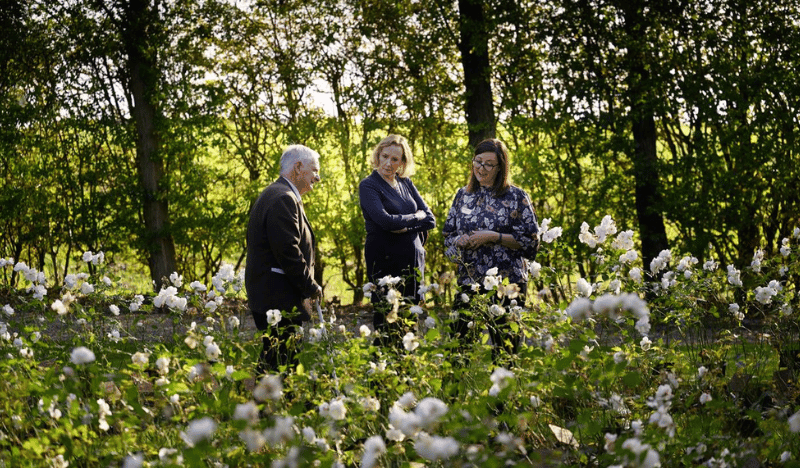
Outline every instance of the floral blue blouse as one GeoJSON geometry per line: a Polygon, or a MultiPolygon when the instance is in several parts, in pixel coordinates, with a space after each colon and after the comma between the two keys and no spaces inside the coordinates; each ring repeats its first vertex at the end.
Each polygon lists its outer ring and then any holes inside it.
{"type": "Polygon", "coordinates": [[[446,254],[450,259],[458,264],[458,283],[464,285],[480,283],[488,270],[497,266],[499,275],[513,283],[526,284],[528,279],[527,259],[533,261],[539,248],[539,230],[535,213],[527,193],[518,187],[511,186],[503,196],[495,197],[491,188],[481,187],[474,193],[468,193],[465,186],[459,190],[454,199],[443,228],[446,254]],[[455,246],[456,240],[463,234],[479,230],[489,230],[512,235],[521,247],[515,250],[496,244],[484,244],[474,249],[464,249],[455,246]]]}

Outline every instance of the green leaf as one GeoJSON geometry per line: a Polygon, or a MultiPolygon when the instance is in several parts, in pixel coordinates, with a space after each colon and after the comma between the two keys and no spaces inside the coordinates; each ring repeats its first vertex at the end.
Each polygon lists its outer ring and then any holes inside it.
{"type": "Polygon", "coordinates": [[[561,371],[566,369],[570,366],[574,359],[574,357],[572,356],[567,356],[556,361],[555,369],[558,371],[561,371]]]}
{"type": "Polygon", "coordinates": [[[42,439],[36,438],[31,438],[23,442],[23,448],[30,451],[34,452],[37,456],[41,456],[47,449],[46,441],[48,443],[48,439],[43,437],[42,439]]]}
{"type": "MultiPolygon", "coordinates": [[[[235,381],[241,381],[246,379],[250,377],[250,373],[244,371],[238,370],[231,374],[231,378],[235,381]]],[[[299,371],[297,375],[302,375],[299,371]]],[[[302,365],[297,366],[301,368],[302,365]]]]}
{"type": "Polygon", "coordinates": [[[641,382],[641,375],[638,371],[634,371],[628,373],[623,376],[623,383],[627,386],[631,388],[638,386],[641,382]]]}
{"type": "Polygon", "coordinates": [[[574,354],[580,354],[583,350],[586,344],[586,341],[578,339],[575,339],[570,341],[568,349],[574,354]]]}
{"type": "Polygon", "coordinates": [[[433,378],[435,379],[429,379],[427,382],[433,390],[437,392],[441,390],[442,384],[442,380],[437,378],[433,378]]]}

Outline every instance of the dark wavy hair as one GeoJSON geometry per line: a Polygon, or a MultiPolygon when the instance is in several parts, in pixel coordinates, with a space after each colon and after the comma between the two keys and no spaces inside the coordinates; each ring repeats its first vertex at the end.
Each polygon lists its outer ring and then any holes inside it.
{"type": "MultiPolygon", "coordinates": [[[[494,196],[500,196],[506,193],[510,186],[509,165],[509,157],[507,149],[503,142],[497,139],[486,139],[479,143],[475,148],[473,158],[481,153],[491,152],[496,155],[498,163],[498,172],[493,185],[491,188],[494,196]]],[[[477,191],[480,185],[474,173],[474,165],[470,162],[471,169],[469,182],[467,186],[467,192],[472,193],[477,191]]]]}

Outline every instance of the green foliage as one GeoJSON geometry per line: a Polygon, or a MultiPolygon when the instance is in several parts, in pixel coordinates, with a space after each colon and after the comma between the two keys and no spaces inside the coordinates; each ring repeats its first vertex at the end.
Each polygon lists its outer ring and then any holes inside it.
{"type": "MultiPolygon", "coordinates": [[[[402,334],[393,345],[376,346],[374,333],[351,312],[330,303],[321,322],[308,324],[294,339],[299,349],[298,364],[280,375],[254,376],[261,338],[244,324],[240,279],[229,265],[215,273],[211,290],[200,284],[184,285],[177,276],[156,297],[136,298],[114,286],[117,280],[98,252],[67,277],[66,285],[38,297],[43,279],[35,269],[17,264],[22,284],[4,283],[0,292],[3,320],[0,324],[0,392],[7,396],[0,404],[0,454],[25,466],[49,466],[62,460],[91,467],[145,462],[163,466],[219,463],[242,466],[285,461],[300,466],[358,465],[373,455],[380,465],[456,465],[641,466],[717,463],[744,464],[749,458],[765,465],[794,462],[800,427],[797,346],[797,276],[800,263],[800,230],[788,235],[779,256],[760,256],[738,273],[716,262],[664,254],[643,273],[639,260],[630,261],[629,233],[617,232],[610,217],[581,235],[578,243],[590,249],[595,276],[584,284],[572,275],[572,255],[562,236],[546,237],[543,260],[553,258],[552,266],[534,270],[536,282],[565,285],[566,296],[556,301],[543,294],[498,310],[495,295],[513,299],[516,289],[503,278],[485,277],[490,292],[473,296],[469,309],[454,310],[445,293],[448,284],[428,284],[423,304],[393,303],[402,334]],[[518,353],[495,352],[486,332],[501,312],[510,325],[506,331],[523,337],[518,353]],[[452,334],[455,312],[469,317],[478,339],[469,342],[452,334]],[[175,326],[155,339],[140,323],[155,320],[175,326]]],[[[0,268],[10,270],[16,265],[4,261],[0,268]]]]}
{"type": "MultiPolygon", "coordinates": [[[[420,168],[413,180],[439,220],[443,222],[455,191],[464,184],[469,171],[464,106],[466,99],[459,56],[459,12],[455,4],[415,2],[263,2],[251,9],[220,1],[183,1],[163,6],[152,17],[144,54],[153,60],[159,76],[151,97],[161,116],[155,124],[165,174],[158,194],[169,206],[169,224],[158,234],[145,230],[145,195],[137,166],[137,135],[124,40],[126,1],[108,5],[90,1],[56,2],[15,2],[1,11],[5,35],[0,60],[0,148],[2,152],[0,200],[0,255],[24,261],[52,275],[58,285],[77,253],[103,250],[119,272],[141,269],[152,254],[148,239],[163,234],[175,240],[178,271],[188,279],[208,279],[223,262],[241,263],[247,209],[261,187],[277,178],[277,158],[288,143],[304,143],[322,152],[324,185],[307,199],[308,212],[320,238],[318,278],[333,278],[346,289],[328,292],[359,304],[365,273],[363,254],[364,231],[356,194],[358,182],[369,173],[368,157],[371,147],[389,132],[407,135],[420,168]]],[[[797,100],[796,5],[788,1],[768,6],[721,0],[705,4],[618,2],[482,2],[490,31],[491,76],[498,133],[512,150],[512,180],[530,194],[540,219],[550,218],[565,228],[564,247],[576,261],[571,274],[592,278],[596,274],[590,251],[576,239],[581,221],[610,214],[624,227],[641,223],[636,209],[633,123],[644,111],[655,118],[661,199],[654,208],[665,220],[671,245],[680,251],[706,252],[723,262],[745,265],[756,249],[778,252],[780,232],[786,232],[798,216],[797,175],[797,100]]],[[[427,248],[428,273],[432,282],[451,272],[438,230],[432,231],[427,248]]],[[[570,291],[552,289],[558,298],[570,291]]]]}

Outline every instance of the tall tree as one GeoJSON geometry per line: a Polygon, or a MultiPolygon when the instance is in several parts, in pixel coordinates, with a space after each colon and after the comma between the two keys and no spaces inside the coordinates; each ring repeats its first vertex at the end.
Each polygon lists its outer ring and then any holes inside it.
{"type": "Polygon", "coordinates": [[[461,55],[465,93],[465,107],[470,147],[474,148],[482,140],[488,138],[494,138],[496,134],[496,124],[491,83],[492,71],[491,67],[489,37],[491,29],[483,0],[459,0],[459,25],[460,37],[458,45],[461,55]]]}
{"type": "Polygon", "coordinates": [[[652,37],[658,35],[658,31],[653,31],[649,23],[663,11],[658,11],[658,7],[665,8],[669,1],[653,6],[652,2],[625,0],[619,3],[622,13],[627,49],[624,61],[626,72],[627,91],[625,95],[625,102],[630,109],[629,116],[633,139],[633,146],[630,156],[633,164],[635,191],[635,203],[638,220],[644,266],[648,267],[652,259],[658,256],[660,251],[669,248],[662,211],[659,164],[657,152],[657,138],[655,121],[656,101],[660,93],[656,88],[658,81],[650,74],[648,66],[650,59],[657,55],[654,50],[648,50],[648,44],[658,48],[658,43],[652,37]],[[651,7],[654,11],[651,17],[645,17],[645,11],[651,7]]]}
{"type": "Polygon", "coordinates": [[[795,78],[800,57],[797,46],[800,33],[793,19],[800,15],[798,2],[791,0],[765,4],[734,0],[717,0],[703,3],[688,3],[677,30],[663,51],[672,55],[674,81],[668,96],[672,111],[657,123],[668,149],[666,175],[670,183],[665,188],[665,199],[670,219],[678,225],[677,239],[681,248],[693,252],[704,252],[721,261],[742,266],[750,263],[756,249],[765,249],[776,254],[781,240],[795,227],[800,211],[800,198],[795,188],[800,177],[797,165],[788,162],[797,157],[799,145],[797,138],[800,103],[800,85],[795,78]]]}
{"type": "MultiPolygon", "coordinates": [[[[18,260],[26,243],[32,241],[28,233],[24,220],[29,214],[25,208],[26,190],[28,183],[26,175],[30,169],[25,169],[25,164],[17,166],[21,158],[18,147],[23,137],[22,127],[27,124],[26,111],[26,83],[32,80],[24,74],[33,67],[30,58],[35,55],[30,48],[34,31],[26,27],[26,12],[22,1],[12,1],[0,5],[0,155],[0,179],[2,183],[0,194],[0,247],[3,255],[8,255],[18,260]]],[[[12,272],[12,278],[17,274],[12,272]]]]}
{"type": "Polygon", "coordinates": [[[161,129],[163,124],[163,116],[159,108],[159,94],[160,70],[158,60],[159,45],[155,39],[164,32],[160,30],[159,6],[149,0],[121,0],[122,15],[119,23],[123,45],[127,55],[125,83],[133,99],[131,111],[137,131],[136,150],[139,176],[142,188],[142,204],[145,228],[146,246],[149,252],[148,262],[151,278],[157,286],[172,273],[176,271],[175,248],[170,228],[169,202],[164,189],[164,163],[162,157],[161,129]]]}
{"type": "MultiPolygon", "coordinates": [[[[591,157],[591,164],[604,170],[589,195],[595,215],[616,211],[628,212],[632,204],[640,236],[643,263],[648,266],[651,259],[668,246],[660,196],[660,170],[655,122],[660,115],[666,77],[661,71],[670,67],[658,60],[663,34],[659,25],[672,26],[668,9],[639,2],[592,0],[564,0],[550,8],[545,46],[550,51],[547,66],[556,69],[551,74],[556,85],[551,94],[556,112],[545,114],[546,118],[561,122],[563,130],[557,141],[572,154],[575,147],[580,158],[591,157]],[[607,206],[610,200],[619,205],[610,210],[607,206]],[[615,197],[607,197],[613,190],[615,197]]],[[[576,169],[566,168],[569,172],[590,172],[584,163],[575,160],[576,169]]]]}

